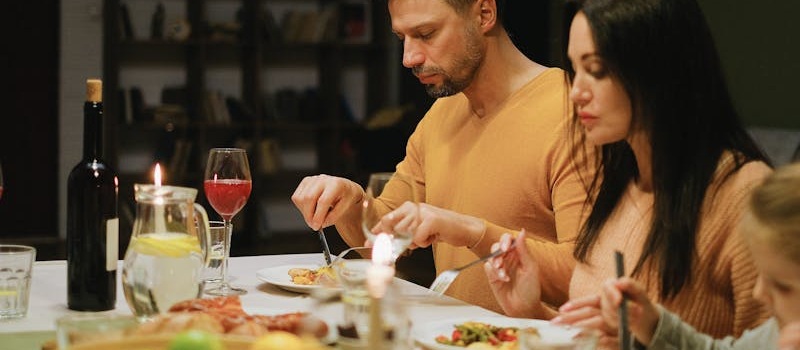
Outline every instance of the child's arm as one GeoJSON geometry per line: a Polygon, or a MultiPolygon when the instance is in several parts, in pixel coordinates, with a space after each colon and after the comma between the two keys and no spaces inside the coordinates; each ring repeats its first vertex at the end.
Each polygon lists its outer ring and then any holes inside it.
{"type": "Polygon", "coordinates": [[[601,299],[602,317],[608,327],[614,329],[618,328],[618,308],[624,294],[628,299],[628,309],[631,332],[634,336],[639,346],[648,349],[700,349],[707,350],[774,348],[777,341],[777,323],[772,319],[758,328],[745,332],[738,340],[732,337],[716,340],[709,336],[699,332],[675,315],[650,301],[642,285],[626,276],[616,280],[609,280],[604,285],[601,299]]]}

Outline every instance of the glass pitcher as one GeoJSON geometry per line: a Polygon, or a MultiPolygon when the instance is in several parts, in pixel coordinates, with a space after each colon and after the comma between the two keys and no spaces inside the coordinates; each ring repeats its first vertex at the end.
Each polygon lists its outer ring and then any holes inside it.
{"type": "Polygon", "coordinates": [[[136,214],[131,237],[125,256],[122,271],[122,284],[125,297],[134,315],[141,320],[145,320],[160,313],[167,312],[172,305],[181,301],[200,297],[203,289],[202,275],[204,267],[208,260],[209,223],[207,214],[203,207],[195,203],[197,189],[184,187],[135,184],[136,214]]]}

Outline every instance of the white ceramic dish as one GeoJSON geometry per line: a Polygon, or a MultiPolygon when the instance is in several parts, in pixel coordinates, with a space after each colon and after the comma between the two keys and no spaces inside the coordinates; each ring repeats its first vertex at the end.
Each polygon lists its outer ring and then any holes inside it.
{"type": "Polygon", "coordinates": [[[411,332],[411,335],[416,343],[425,349],[436,350],[461,350],[466,349],[463,347],[446,345],[436,342],[436,337],[443,335],[450,337],[456,325],[471,321],[481,322],[497,326],[506,327],[516,327],[520,328],[533,327],[537,328],[543,340],[557,342],[568,341],[574,337],[580,330],[551,325],[548,321],[529,319],[521,319],[498,316],[496,317],[470,317],[454,318],[414,325],[411,332]]]}
{"type": "MultiPolygon", "coordinates": [[[[288,271],[293,268],[301,268],[316,269],[320,267],[320,265],[308,264],[299,264],[295,265],[284,265],[266,268],[256,271],[257,278],[263,281],[288,291],[307,294],[316,289],[325,288],[330,288],[317,285],[301,285],[293,283],[288,273],[288,271]]],[[[334,289],[339,290],[339,288],[335,288],[334,289]]]]}

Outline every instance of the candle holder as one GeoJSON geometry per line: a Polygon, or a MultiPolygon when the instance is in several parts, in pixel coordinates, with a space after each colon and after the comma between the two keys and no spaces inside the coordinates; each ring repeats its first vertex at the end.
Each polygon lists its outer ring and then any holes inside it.
{"type": "Polygon", "coordinates": [[[333,266],[342,287],[341,299],[344,305],[343,323],[337,326],[339,337],[337,344],[342,350],[383,349],[405,349],[410,347],[399,347],[395,344],[407,342],[407,325],[408,321],[405,312],[399,303],[400,299],[396,287],[393,283],[394,271],[393,266],[382,266],[382,272],[375,272],[373,261],[373,248],[353,248],[350,259],[339,255],[333,262],[333,266]],[[370,292],[370,281],[379,281],[384,291],[380,296],[370,292]],[[381,331],[372,332],[377,329],[381,331]],[[382,273],[382,276],[375,276],[382,273]]]}

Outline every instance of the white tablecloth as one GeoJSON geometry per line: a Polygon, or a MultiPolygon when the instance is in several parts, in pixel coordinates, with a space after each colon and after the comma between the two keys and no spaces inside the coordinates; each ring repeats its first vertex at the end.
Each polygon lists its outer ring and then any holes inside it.
{"type": "MultiPolygon", "coordinates": [[[[322,254],[288,254],[245,257],[235,257],[230,260],[229,275],[232,284],[246,288],[248,293],[240,297],[245,310],[258,310],[260,314],[293,312],[298,311],[311,312],[332,325],[338,324],[342,319],[343,312],[341,302],[328,304],[324,307],[314,307],[314,300],[307,295],[284,291],[277,287],[259,280],[256,276],[256,271],[264,268],[283,265],[305,264],[322,262],[322,254]]],[[[66,302],[66,261],[45,261],[35,263],[32,278],[30,304],[27,317],[15,320],[0,321],[0,349],[6,349],[6,340],[25,336],[38,333],[37,342],[43,336],[54,335],[55,321],[58,317],[74,312],[67,309],[66,302]]],[[[466,317],[499,316],[494,312],[450,298],[424,298],[427,289],[403,280],[395,279],[395,283],[402,294],[414,296],[417,302],[411,303],[406,311],[413,323],[418,324],[447,317],[466,317]]],[[[117,301],[115,309],[107,312],[121,314],[131,314],[124,297],[119,281],[121,268],[121,263],[118,272],[117,301]]],[[[40,343],[30,344],[25,348],[38,349],[40,343]]]]}

